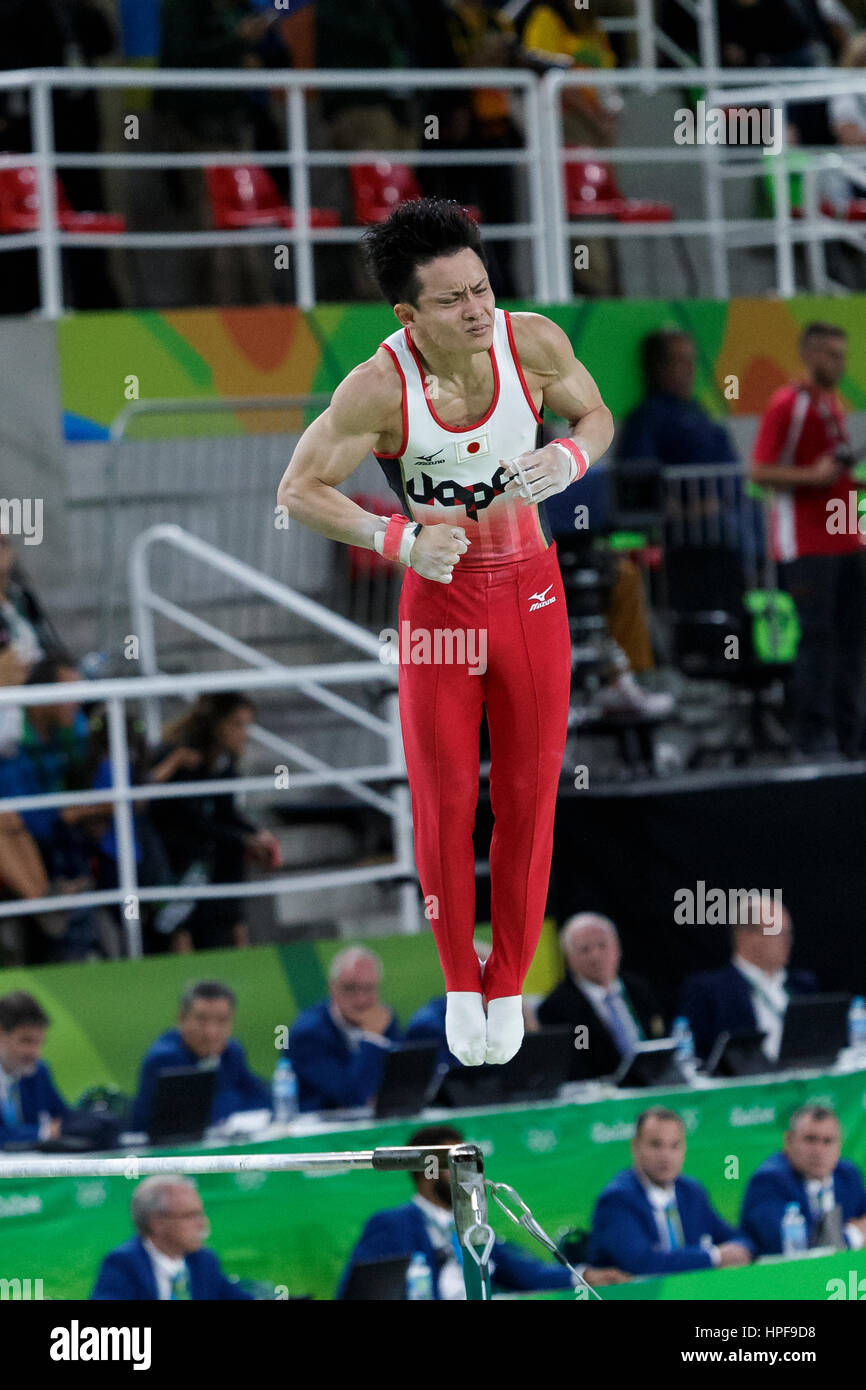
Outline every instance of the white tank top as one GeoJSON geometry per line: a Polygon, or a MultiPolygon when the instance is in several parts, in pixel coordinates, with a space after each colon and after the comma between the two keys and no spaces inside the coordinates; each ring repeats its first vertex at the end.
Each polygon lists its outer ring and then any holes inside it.
{"type": "Polygon", "coordinates": [[[425,524],[446,523],[462,526],[472,544],[460,561],[461,568],[487,568],[511,562],[547,550],[552,540],[543,505],[528,504],[517,495],[504,493],[505,476],[499,462],[537,448],[542,417],[534,407],[517,355],[509,313],[496,308],[493,341],[489,351],[494,381],[492,403],[480,419],[465,428],[444,423],[436,414],[435,388],[425,383],[424,369],[408,328],[400,328],[383,342],[401,378],[403,435],[400,448],[396,454],[376,454],[391,487],[400,498],[404,513],[425,524]]]}

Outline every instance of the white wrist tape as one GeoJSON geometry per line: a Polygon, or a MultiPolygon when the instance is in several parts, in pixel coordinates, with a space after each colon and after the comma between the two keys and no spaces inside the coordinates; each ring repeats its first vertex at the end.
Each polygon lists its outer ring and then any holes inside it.
{"type": "Polygon", "coordinates": [[[569,456],[571,464],[571,470],[567,486],[574,482],[580,470],[577,461],[574,456],[573,449],[578,449],[584,461],[584,467],[581,476],[585,474],[590,465],[589,457],[584,447],[574,440],[570,440],[571,449],[559,440],[554,440],[553,443],[569,456]]]}
{"type": "Polygon", "coordinates": [[[399,559],[400,563],[408,566],[410,563],[410,558],[412,549],[417,536],[420,532],[421,526],[418,522],[414,524],[407,524],[400,542],[399,559]]]}
{"type": "MultiPolygon", "coordinates": [[[[385,530],[384,529],[374,533],[373,542],[373,547],[376,552],[383,556],[384,541],[385,537],[385,530]]],[[[387,527],[388,518],[379,516],[379,519],[386,523],[387,527]]]]}

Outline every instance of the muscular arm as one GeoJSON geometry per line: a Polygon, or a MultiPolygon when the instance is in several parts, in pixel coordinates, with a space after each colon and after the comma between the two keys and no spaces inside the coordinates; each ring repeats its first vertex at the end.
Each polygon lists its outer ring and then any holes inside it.
{"type": "Polygon", "coordinates": [[[570,341],[561,328],[543,315],[532,313],[514,313],[512,319],[516,346],[525,374],[541,387],[544,405],[555,415],[565,418],[571,426],[570,437],[585,450],[592,464],[610,447],[614,432],[613,419],[610,411],[604,404],[595,381],[587,370],[576,358],[570,341]]]}
{"type": "Polygon", "coordinates": [[[378,516],[370,514],[336,489],[351,474],[373,448],[399,447],[401,423],[401,382],[385,351],[381,351],[350,373],[334,393],[329,407],[307,428],[298,443],[278,489],[277,503],[286,508],[288,516],[327,538],[373,550],[373,536],[385,526],[378,516]]]}

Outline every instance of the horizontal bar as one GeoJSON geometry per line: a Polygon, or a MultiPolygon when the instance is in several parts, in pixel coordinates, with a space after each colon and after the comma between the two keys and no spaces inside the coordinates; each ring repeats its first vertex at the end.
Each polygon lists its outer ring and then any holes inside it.
{"type": "Polygon", "coordinates": [[[342,1172],[357,1169],[373,1169],[374,1150],[357,1152],[314,1154],[273,1154],[142,1156],[131,1154],[125,1157],[109,1158],[10,1158],[0,1155],[0,1178],[19,1179],[32,1179],[62,1177],[122,1177],[134,1181],[146,1176],[165,1174],[199,1175],[256,1171],[275,1172],[342,1172]]]}
{"type": "Polygon", "coordinates": [[[0,1155],[0,1177],[15,1179],[34,1179],[60,1177],[123,1177],[131,1181],[154,1175],[198,1175],[245,1172],[342,1172],[364,1169],[379,1171],[424,1171],[430,1158],[436,1158],[445,1168],[453,1148],[466,1146],[453,1144],[421,1147],[393,1148],[386,1147],[355,1152],[296,1154],[185,1155],[161,1156],[130,1154],[124,1157],[44,1158],[9,1158],[0,1155]]]}

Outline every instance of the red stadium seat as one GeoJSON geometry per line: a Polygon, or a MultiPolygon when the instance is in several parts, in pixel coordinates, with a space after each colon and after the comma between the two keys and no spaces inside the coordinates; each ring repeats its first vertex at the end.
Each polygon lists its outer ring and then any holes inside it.
{"type": "MultiPolygon", "coordinates": [[[[267,170],[260,166],[234,165],[230,166],[210,166],[205,169],[206,183],[216,229],[231,230],[270,226],[294,227],[294,215],[292,209],[282,201],[275,182],[267,170]]],[[[311,208],[310,223],[313,228],[336,227],[339,223],[339,213],[334,209],[311,208]]]]}
{"type": "Polygon", "coordinates": [[[620,191],[612,166],[594,161],[580,161],[566,164],[566,202],[568,217],[576,220],[590,217],[611,218],[623,222],[668,222],[674,219],[672,207],[664,203],[624,197],[620,191]]]}
{"type": "MultiPolygon", "coordinates": [[[[611,165],[593,160],[583,160],[565,164],[565,201],[567,217],[571,220],[602,219],[626,224],[670,223],[676,220],[671,205],[658,201],[625,197],[621,192],[611,165]]],[[[688,294],[694,298],[698,292],[697,276],[685,240],[680,236],[674,236],[672,240],[677,248],[681,267],[688,294]]],[[[653,240],[648,240],[647,253],[651,279],[655,279],[655,248],[653,240]]]]}
{"type": "MultiPolygon", "coordinates": [[[[408,165],[383,161],[368,165],[353,165],[350,169],[350,175],[356,225],[367,225],[384,223],[398,204],[423,197],[423,193],[413,169],[408,165]]],[[[480,210],[470,205],[466,210],[474,221],[480,222],[480,210]]]]}
{"type": "MultiPolygon", "coordinates": [[[[0,232],[12,233],[38,230],[39,224],[39,199],[36,169],[31,167],[0,170],[0,232]]],[[[56,193],[58,224],[61,230],[69,232],[115,233],[125,231],[126,222],[124,216],[99,212],[79,212],[73,209],[61,181],[56,178],[56,193]]]]}
{"type": "Polygon", "coordinates": [[[356,223],[365,225],[382,223],[387,220],[394,208],[401,203],[422,197],[422,192],[415,173],[408,165],[381,162],[371,165],[352,165],[350,171],[355,219],[356,223]]]}

